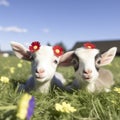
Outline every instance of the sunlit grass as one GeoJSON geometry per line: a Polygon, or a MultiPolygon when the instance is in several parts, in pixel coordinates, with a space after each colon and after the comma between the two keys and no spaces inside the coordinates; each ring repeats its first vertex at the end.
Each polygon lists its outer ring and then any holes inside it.
{"type": "MultiPolygon", "coordinates": [[[[51,92],[47,95],[46,95],[33,91],[30,94],[35,97],[35,102],[36,102],[34,114],[32,118],[32,120],[119,120],[120,118],[120,94],[119,90],[120,86],[120,58],[116,57],[112,63],[105,67],[112,71],[114,75],[114,79],[116,83],[112,89],[111,92],[107,93],[103,92],[98,94],[98,93],[91,94],[84,90],[76,91],[73,93],[62,92],[61,90],[54,90],[54,92],[51,92]],[[77,111],[75,111],[71,113],[61,112],[57,111],[55,107],[56,103],[61,105],[64,102],[71,105],[77,111]]],[[[3,76],[9,78],[9,83],[5,83],[0,81],[0,120],[17,120],[18,118],[16,117],[17,111],[9,107],[10,106],[15,106],[17,105],[19,100],[24,93],[18,93],[17,90],[18,86],[20,82],[25,82],[31,73],[30,67],[30,63],[26,61],[19,60],[19,59],[13,56],[13,57],[4,58],[0,55],[0,77],[3,76]],[[7,106],[7,109],[3,109],[3,108],[7,106]]],[[[61,67],[57,69],[58,71],[63,73],[64,77],[69,81],[72,81],[74,78],[74,71],[72,67],[67,68],[61,67]]]]}

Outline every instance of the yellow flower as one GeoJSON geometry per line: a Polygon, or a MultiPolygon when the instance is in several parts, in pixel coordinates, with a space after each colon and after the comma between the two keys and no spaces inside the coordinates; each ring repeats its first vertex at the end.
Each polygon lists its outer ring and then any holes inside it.
{"type": "Polygon", "coordinates": [[[20,112],[18,112],[16,116],[21,119],[22,119],[22,120],[26,118],[27,111],[25,110],[27,109],[25,109],[21,110],[20,112]]]}
{"type": "Polygon", "coordinates": [[[11,67],[10,69],[10,73],[12,73],[12,75],[15,71],[15,67],[11,67]]]}
{"type": "Polygon", "coordinates": [[[115,87],[114,90],[115,91],[118,93],[120,93],[120,88],[115,87]]]}
{"type": "Polygon", "coordinates": [[[9,83],[9,78],[5,76],[1,76],[0,81],[4,83],[9,83]]]}
{"type": "Polygon", "coordinates": [[[29,100],[30,100],[32,96],[26,93],[26,94],[23,95],[18,104],[18,111],[16,116],[21,119],[25,119],[27,114],[27,110],[29,105],[29,100]]]}
{"type": "Polygon", "coordinates": [[[16,65],[20,68],[23,66],[21,65],[23,64],[19,63],[16,65]]]}
{"type": "Polygon", "coordinates": [[[61,106],[58,102],[57,104],[56,102],[55,107],[57,111],[62,111],[63,109],[62,104],[61,106]]]}
{"type": "Polygon", "coordinates": [[[62,104],[56,103],[55,105],[55,109],[58,111],[66,113],[71,113],[76,111],[76,109],[69,104],[65,103],[67,102],[62,102],[62,104]]]}
{"type": "Polygon", "coordinates": [[[116,104],[116,101],[112,100],[111,103],[116,104]]]}

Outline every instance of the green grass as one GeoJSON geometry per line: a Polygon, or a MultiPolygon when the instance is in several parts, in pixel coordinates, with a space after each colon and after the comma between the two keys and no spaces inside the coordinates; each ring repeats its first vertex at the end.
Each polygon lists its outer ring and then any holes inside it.
{"type": "MultiPolygon", "coordinates": [[[[54,92],[51,92],[47,95],[39,93],[35,91],[30,92],[35,98],[36,105],[35,108],[34,114],[32,118],[32,120],[120,120],[120,93],[118,93],[114,91],[114,87],[120,87],[120,58],[116,57],[112,63],[112,64],[105,67],[109,69],[113,72],[114,76],[115,84],[113,87],[111,92],[107,93],[104,92],[91,94],[84,90],[76,91],[73,93],[62,92],[61,90],[54,90],[54,92]],[[55,103],[61,103],[64,101],[70,104],[74,107],[77,111],[73,113],[61,113],[56,111],[55,107],[55,103]]],[[[30,63],[25,61],[21,61],[15,57],[12,57],[4,58],[0,55],[0,77],[5,76],[9,78],[10,82],[6,84],[0,81],[0,120],[19,120],[16,117],[17,110],[12,110],[12,106],[16,106],[17,105],[19,100],[24,93],[18,93],[17,90],[19,83],[22,82],[26,81],[30,74],[31,73],[30,68],[30,63]],[[11,67],[15,67],[15,72],[11,75],[10,70],[11,67]],[[17,66],[18,62],[22,64],[22,68],[18,68],[17,66]],[[4,107],[8,107],[5,110],[4,107]]],[[[71,80],[74,79],[74,71],[72,67],[67,68],[61,67],[62,68],[58,68],[58,71],[63,73],[64,77],[69,81],[73,81],[71,80]]]]}

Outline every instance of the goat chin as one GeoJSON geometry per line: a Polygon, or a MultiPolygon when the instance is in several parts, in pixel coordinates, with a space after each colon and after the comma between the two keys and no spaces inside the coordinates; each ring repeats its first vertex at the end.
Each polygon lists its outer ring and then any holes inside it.
{"type": "Polygon", "coordinates": [[[109,92],[111,87],[113,86],[111,85],[114,85],[113,75],[110,70],[104,69],[105,68],[101,68],[100,67],[99,74],[98,78],[89,84],[88,83],[87,88],[88,92],[101,92],[102,91],[109,92]]]}
{"type": "Polygon", "coordinates": [[[55,72],[55,74],[52,79],[47,80],[49,79],[42,81],[44,82],[40,82],[38,81],[32,76],[27,80],[25,84],[21,84],[18,90],[19,92],[23,90],[27,92],[31,92],[29,91],[34,90],[41,92],[39,93],[46,93],[44,94],[49,93],[50,88],[53,89],[53,87],[57,87],[61,89],[62,90],[64,90],[64,85],[66,84],[66,80],[65,79],[61,73],[55,72]]]}
{"type": "Polygon", "coordinates": [[[99,76],[95,79],[90,82],[86,81],[80,77],[80,76],[76,74],[76,78],[72,83],[72,84],[67,87],[68,91],[72,91],[72,89],[81,89],[86,88],[87,91],[91,93],[96,92],[100,92],[102,91],[109,92],[112,86],[115,83],[113,79],[113,75],[111,71],[103,68],[100,68],[99,72],[99,76]]]}

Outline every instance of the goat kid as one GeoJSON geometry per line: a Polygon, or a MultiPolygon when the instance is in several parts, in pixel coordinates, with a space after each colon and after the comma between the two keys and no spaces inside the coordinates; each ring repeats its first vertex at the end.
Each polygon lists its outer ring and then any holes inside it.
{"type": "Polygon", "coordinates": [[[66,88],[68,91],[72,91],[72,89],[76,89],[85,88],[89,91],[87,92],[93,92],[97,91],[99,92],[103,90],[107,92],[109,92],[112,85],[114,84],[113,75],[110,70],[105,69],[100,67],[103,66],[110,64],[114,58],[117,50],[117,48],[115,47],[110,48],[109,50],[103,53],[100,53],[100,50],[95,48],[95,46],[94,45],[90,43],[86,43],[85,45],[84,43],[84,47],[77,48],[74,52],[71,57],[72,57],[72,61],[68,61],[72,64],[73,64],[75,72],[75,79],[72,83],[72,84],[67,86],[66,88]]]}
{"type": "Polygon", "coordinates": [[[26,82],[25,85],[21,85],[20,89],[21,88],[23,89],[27,92],[28,92],[33,89],[35,89],[41,92],[42,93],[48,93],[50,89],[51,85],[55,85],[61,88],[62,89],[64,89],[64,86],[63,86],[65,83],[66,82],[64,78],[61,74],[56,72],[56,69],[59,64],[60,63],[66,61],[68,55],[72,53],[73,52],[69,52],[64,54],[61,53],[63,52],[61,47],[60,46],[56,46],[52,47],[53,46],[48,46],[44,45],[40,46],[39,42],[33,42],[29,48],[29,50],[22,45],[22,44],[15,42],[11,42],[11,46],[15,54],[18,58],[26,60],[31,61],[31,65],[32,75],[26,82]]]}

